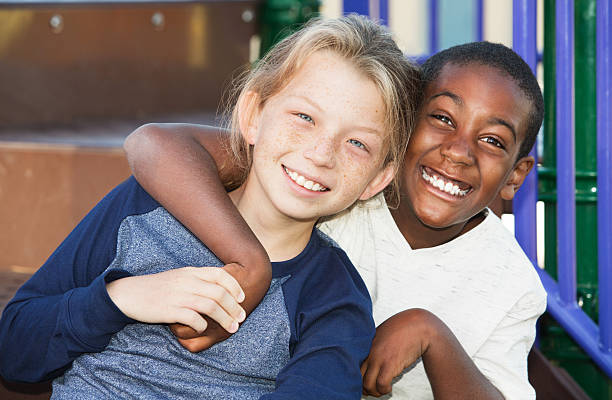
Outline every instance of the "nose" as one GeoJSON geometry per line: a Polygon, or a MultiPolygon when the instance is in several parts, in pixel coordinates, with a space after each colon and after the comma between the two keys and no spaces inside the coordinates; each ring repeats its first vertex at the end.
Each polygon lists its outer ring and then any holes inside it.
{"type": "Polygon", "coordinates": [[[334,142],[332,138],[318,136],[320,137],[314,137],[308,146],[304,151],[303,155],[317,166],[328,168],[333,168],[335,165],[335,153],[334,142]]]}
{"type": "Polygon", "coordinates": [[[457,133],[456,134],[450,135],[446,141],[442,145],[440,151],[442,156],[451,162],[456,164],[460,164],[468,166],[473,164],[473,154],[470,145],[463,136],[457,133]]]}

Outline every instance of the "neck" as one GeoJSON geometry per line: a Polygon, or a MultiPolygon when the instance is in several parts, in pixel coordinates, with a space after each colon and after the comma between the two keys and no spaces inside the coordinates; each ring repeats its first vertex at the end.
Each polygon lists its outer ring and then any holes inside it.
{"type": "Polygon", "coordinates": [[[256,195],[248,181],[229,194],[236,207],[266,251],[271,261],[284,261],[293,258],[301,253],[308,243],[316,220],[308,221],[299,221],[281,213],[268,202],[261,202],[261,196],[256,195]],[[271,207],[266,207],[267,203],[271,207]]]}
{"type": "Polygon", "coordinates": [[[408,199],[403,199],[398,208],[390,211],[394,220],[400,231],[412,249],[429,248],[441,245],[450,241],[474,228],[484,220],[484,212],[479,213],[463,223],[456,224],[452,226],[443,228],[436,228],[428,226],[422,223],[416,215],[410,205],[408,199]]]}

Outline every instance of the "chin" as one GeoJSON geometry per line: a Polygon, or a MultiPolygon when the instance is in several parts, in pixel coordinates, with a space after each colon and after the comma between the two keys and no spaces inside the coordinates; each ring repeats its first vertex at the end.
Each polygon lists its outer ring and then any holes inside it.
{"type": "Polygon", "coordinates": [[[415,214],[420,223],[425,226],[429,228],[438,230],[446,228],[452,225],[454,223],[451,221],[442,214],[433,210],[415,210],[415,214]]]}
{"type": "Polygon", "coordinates": [[[430,229],[437,230],[441,230],[446,228],[450,226],[446,223],[442,222],[438,220],[433,220],[429,219],[419,218],[419,220],[421,224],[430,229]]]}
{"type": "Polygon", "coordinates": [[[279,211],[288,218],[301,222],[314,221],[318,220],[319,218],[318,214],[316,215],[313,213],[303,209],[299,209],[292,207],[279,207],[279,211]]]}

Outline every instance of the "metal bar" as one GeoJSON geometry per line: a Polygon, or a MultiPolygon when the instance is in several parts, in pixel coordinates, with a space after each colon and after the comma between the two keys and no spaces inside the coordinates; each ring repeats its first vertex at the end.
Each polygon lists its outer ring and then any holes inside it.
{"type": "Polygon", "coordinates": [[[343,13],[346,14],[351,13],[355,13],[368,16],[370,15],[369,4],[369,0],[343,0],[343,13]]]}
{"type": "Polygon", "coordinates": [[[378,17],[381,23],[388,27],[389,24],[389,12],[388,1],[390,0],[377,0],[379,3],[379,15],[378,17]]]}
{"type": "Polygon", "coordinates": [[[536,268],[545,289],[548,295],[547,304],[547,310],[561,325],[566,331],[581,347],[602,370],[608,377],[612,378],[612,353],[602,351],[598,338],[600,330],[594,322],[574,303],[569,304],[561,299],[560,286],[543,269],[536,268]]]}
{"type": "MultiPolygon", "coordinates": [[[[519,243],[534,266],[537,266],[537,238],[536,221],[537,183],[537,171],[533,171],[529,174],[514,198],[513,209],[515,216],[515,234],[519,243]]],[[[527,63],[535,74],[537,64],[536,21],[537,3],[530,0],[513,0],[513,48],[527,63]]],[[[536,146],[529,153],[537,160],[536,146]]]]}
{"type": "Polygon", "coordinates": [[[557,232],[558,244],[558,276],[561,301],[567,304],[573,304],[576,300],[576,266],[575,175],[574,101],[574,45],[573,41],[574,23],[574,0],[557,0],[556,5],[556,79],[557,97],[556,95],[557,159],[557,214],[558,228],[557,232]]]}
{"type": "Polygon", "coordinates": [[[438,20],[438,0],[429,0],[429,55],[432,55],[438,52],[439,48],[438,20]]]}
{"type": "Polygon", "coordinates": [[[484,19],[484,0],[476,0],[476,25],[475,23],[476,29],[476,41],[482,41],[484,37],[483,31],[484,19]]]}
{"type": "Polygon", "coordinates": [[[612,31],[610,27],[612,20],[612,0],[598,0],[596,12],[597,68],[596,72],[597,84],[597,192],[598,200],[597,204],[598,222],[598,269],[600,342],[602,351],[609,354],[612,350],[612,253],[609,242],[612,237],[612,212],[610,204],[612,197],[612,92],[612,31]]]}

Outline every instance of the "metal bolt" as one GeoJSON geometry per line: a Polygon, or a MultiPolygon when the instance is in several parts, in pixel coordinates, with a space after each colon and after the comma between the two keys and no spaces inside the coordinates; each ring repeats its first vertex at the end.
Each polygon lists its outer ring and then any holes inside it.
{"type": "Polygon", "coordinates": [[[56,14],[50,18],[49,23],[49,28],[50,26],[52,32],[57,34],[61,32],[62,31],[64,27],[64,23],[62,15],[56,14]]]}
{"type": "Polygon", "coordinates": [[[163,13],[161,12],[156,12],[152,15],[151,20],[151,22],[154,27],[155,30],[159,31],[163,29],[165,25],[165,17],[163,13]]]}
{"type": "Polygon", "coordinates": [[[249,23],[253,21],[255,16],[253,10],[249,9],[246,9],[242,14],[242,19],[245,23],[249,23]]]}

